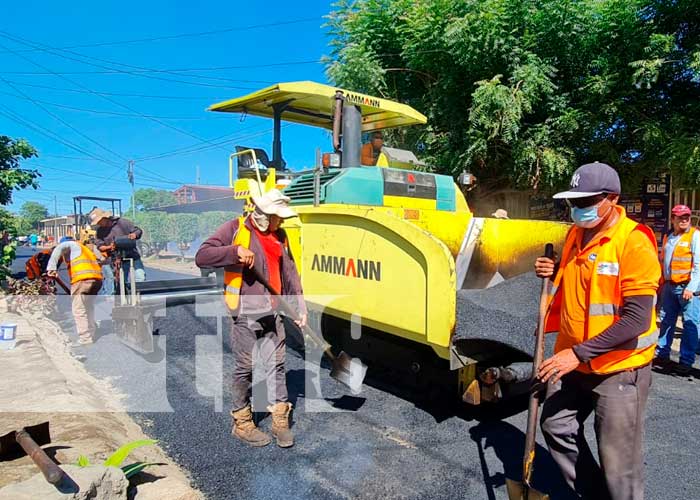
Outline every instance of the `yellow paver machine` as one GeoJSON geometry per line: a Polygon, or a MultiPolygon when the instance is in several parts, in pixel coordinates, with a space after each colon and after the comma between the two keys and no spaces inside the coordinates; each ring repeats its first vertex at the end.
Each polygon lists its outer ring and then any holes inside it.
{"type": "Polygon", "coordinates": [[[274,187],[283,188],[300,217],[285,221],[293,255],[298,263],[309,308],[317,312],[318,326],[332,346],[362,358],[372,369],[415,382],[420,389],[432,393],[449,385],[466,402],[494,401],[514,393],[518,382],[527,384],[536,323],[538,280],[528,273],[547,242],[562,243],[568,226],[557,222],[479,218],[468,207],[461,184],[450,176],[426,172],[411,152],[386,147],[379,166],[361,166],[362,133],[427,123],[426,116],[406,105],[314,82],[293,82],[274,85],[245,96],[212,105],[210,111],[250,114],[274,119],[273,157],[271,162],[264,151],[241,147],[230,158],[230,182],[236,198],[247,198],[274,187]],[[281,124],[283,120],[332,130],[333,148],[312,171],[296,172],[288,169],[282,157],[281,124]]]}

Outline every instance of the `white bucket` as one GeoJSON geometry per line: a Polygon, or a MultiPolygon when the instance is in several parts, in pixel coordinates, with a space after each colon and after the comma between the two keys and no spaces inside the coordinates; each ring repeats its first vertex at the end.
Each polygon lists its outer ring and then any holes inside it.
{"type": "Polygon", "coordinates": [[[17,324],[13,323],[8,323],[0,325],[0,350],[10,350],[14,348],[16,343],[16,338],[17,324]]]}

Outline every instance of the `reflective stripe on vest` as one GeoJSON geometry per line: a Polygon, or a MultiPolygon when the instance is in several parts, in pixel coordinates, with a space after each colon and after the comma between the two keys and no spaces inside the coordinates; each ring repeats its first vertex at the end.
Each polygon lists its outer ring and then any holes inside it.
{"type": "MultiPolygon", "coordinates": [[[[226,305],[232,312],[238,309],[240,301],[240,290],[242,285],[243,269],[243,265],[235,265],[232,270],[225,270],[224,275],[224,297],[226,305]]],[[[248,249],[250,246],[251,233],[245,224],[246,217],[239,217],[238,221],[239,225],[231,244],[242,246],[248,249]]]]}
{"type": "Polygon", "coordinates": [[[87,247],[81,243],[77,243],[81,248],[81,254],[77,257],[69,262],[68,269],[71,280],[71,284],[84,280],[95,279],[103,279],[101,267],[94,253],[87,247]]]}
{"type": "MultiPolygon", "coordinates": [[[[678,241],[674,248],[670,264],[670,281],[674,283],[689,282],[692,268],[692,253],[691,248],[693,236],[696,229],[692,227],[688,231],[680,236],[678,241]]],[[[665,250],[669,235],[665,235],[662,243],[660,260],[662,265],[665,265],[665,250]]]]}
{"type": "MultiPolygon", "coordinates": [[[[224,298],[227,306],[233,313],[238,309],[240,302],[240,295],[243,279],[243,265],[232,266],[232,271],[225,270],[224,275],[224,298]]],[[[233,238],[232,245],[238,245],[248,249],[250,248],[251,230],[245,225],[246,217],[239,217],[239,226],[233,238]]],[[[284,249],[289,253],[288,241],[286,238],[282,243],[284,249]]]]}
{"type": "MultiPolygon", "coordinates": [[[[587,296],[588,308],[584,331],[577,332],[577,339],[566,336],[558,339],[559,351],[568,348],[600,334],[618,320],[623,300],[620,289],[619,260],[629,235],[635,230],[642,230],[650,239],[650,244],[655,241],[654,236],[650,229],[627,218],[623,213],[616,229],[609,235],[610,240],[598,246],[587,296]]],[[[656,314],[653,310],[649,329],[631,341],[619,346],[614,350],[592,359],[589,363],[590,368],[594,373],[605,374],[638,368],[651,362],[659,335],[656,323],[656,314]]],[[[577,229],[573,226],[567,236],[562,254],[561,265],[550,292],[550,301],[545,321],[546,332],[560,331],[561,283],[563,268],[571,259],[575,259],[575,245],[577,237],[577,229]]]]}

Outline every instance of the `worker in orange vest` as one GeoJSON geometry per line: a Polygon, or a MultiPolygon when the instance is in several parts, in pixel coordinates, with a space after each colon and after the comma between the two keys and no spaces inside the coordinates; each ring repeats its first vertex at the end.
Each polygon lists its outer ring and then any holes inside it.
{"type": "Polygon", "coordinates": [[[46,271],[46,267],[53,249],[46,249],[41,251],[40,251],[30,257],[25,264],[26,277],[30,280],[35,280],[40,278],[46,271]]]}
{"type": "Polygon", "coordinates": [[[373,166],[377,165],[377,161],[381,152],[384,143],[382,131],[375,131],[371,133],[370,142],[363,144],[361,151],[361,164],[367,166],[373,166]]]}
{"type": "Polygon", "coordinates": [[[54,277],[58,276],[57,269],[61,258],[66,262],[71,283],[72,310],[80,345],[93,344],[96,331],[95,310],[95,299],[102,285],[102,275],[101,266],[97,256],[100,252],[83,244],[75,241],[70,237],[64,237],[59,244],[54,248],[47,266],[47,275],[54,277]]]}
{"type": "Polygon", "coordinates": [[[545,320],[545,332],[558,332],[553,356],[543,362],[537,376],[548,385],[542,411],[541,426],[551,454],[559,466],[569,486],[585,499],[642,500],[644,493],[643,464],[643,435],[644,413],[651,382],[651,365],[658,336],[655,313],[655,299],[661,272],[657,255],[655,235],[648,228],[628,218],[623,207],[619,206],[620,182],[616,171],[606,164],[596,162],[582,166],[574,172],[568,191],[556,194],[554,198],[568,200],[574,225],[569,231],[558,263],[544,256],[536,259],[535,270],[538,277],[551,279],[550,300],[545,320]],[[599,464],[595,460],[584,436],[583,422],[594,411],[599,464]]]}
{"type": "Polygon", "coordinates": [[[660,310],[661,332],[654,365],[666,373],[673,371],[680,375],[687,375],[691,372],[698,344],[698,322],[700,322],[700,299],[693,294],[700,290],[700,232],[691,226],[691,209],[684,205],[676,205],[672,210],[672,232],[664,236],[660,257],[663,273],[663,284],[661,294],[660,310]],[[683,316],[683,333],[680,346],[680,364],[676,366],[670,361],[670,352],[675,333],[678,314],[683,316]]]}

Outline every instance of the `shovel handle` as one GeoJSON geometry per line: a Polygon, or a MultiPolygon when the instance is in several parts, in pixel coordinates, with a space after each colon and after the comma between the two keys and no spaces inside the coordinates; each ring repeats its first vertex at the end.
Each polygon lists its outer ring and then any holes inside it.
{"type": "Polygon", "coordinates": [[[33,461],[41,471],[44,476],[49,483],[56,485],[60,483],[64,475],[64,471],[58,467],[58,465],[50,459],[43,449],[39,447],[26,430],[23,429],[16,432],[16,441],[33,461]]]}
{"type": "MultiPolygon", "coordinates": [[[[544,331],[545,327],[544,322],[549,299],[549,278],[542,278],[539,306],[538,325],[536,336],[536,342],[532,368],[532,377],[533,387],[531,390],[528,405],[527,427],[525,439],[525,447],[523,461],[523,482],[530,488],[534,460],[537,425],[539,405],[541,390],[539,384],[535,385],[534,382],[544,357],[544,331]]],[[[553,245],[548,242],[545,246],[544,256],[553,260],[554,254],[553,245]]]]}
{"type": "Polygon", "coordinates": [[[60,277],[57,276],[53,278],[56,283],[64,290],[66,294],[70,295],[71,294],[70,290],[60,277]]]}
{"type": "MultiPolygon", "coordinates": [[[[282,296],[272,286],[262,275],[258,269],[253,266],[251,269],[257,281],[259,281],[270,293],[272,295],[276,297],[283,312],[295,321],[299,320],[299,316],[296,312],[282,296]]],[[[323,349],[324,353],[331,361],[335,361],[336,357],[332,352],[329,344],[323,340],[320,336],[309,327],[306,325],[301,328],[303,334],[311,339],[315,344],[323,349]]]]}

